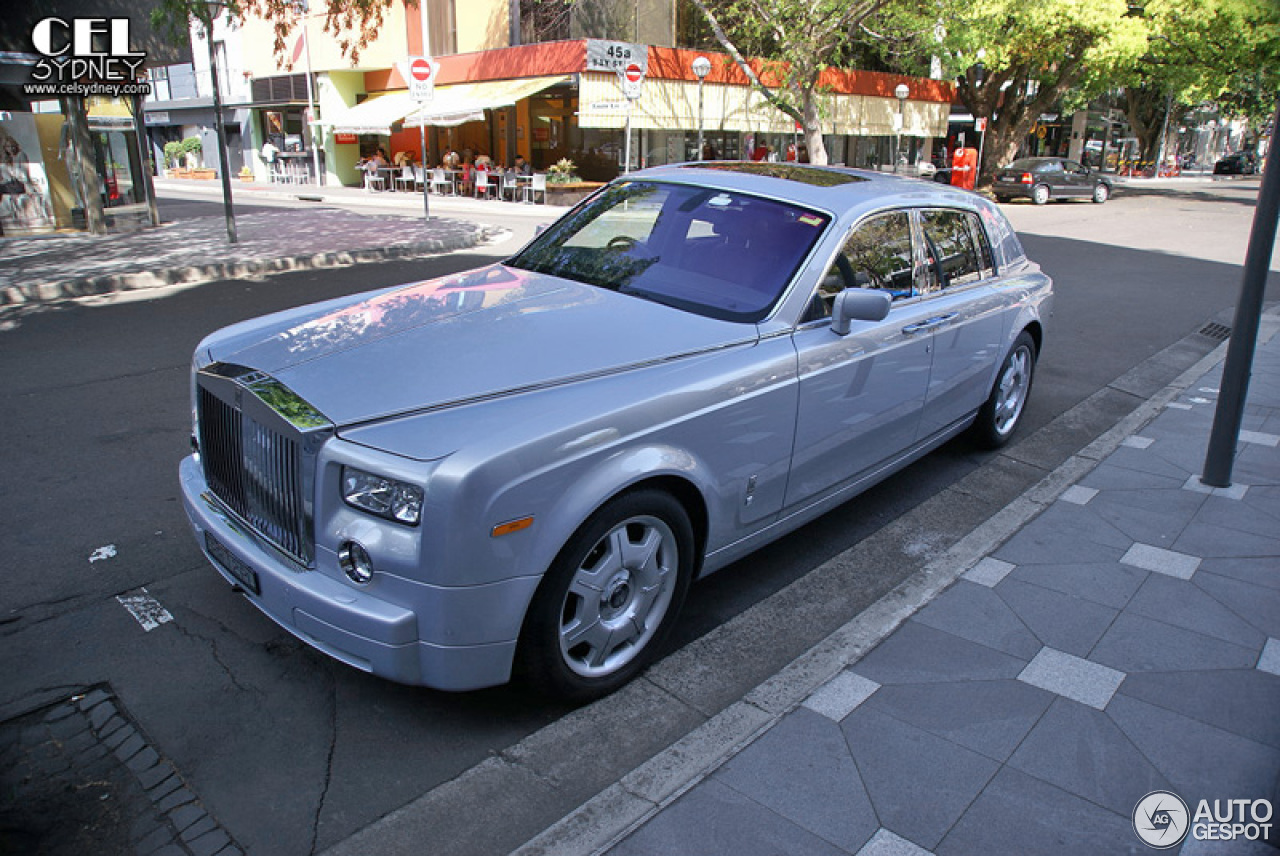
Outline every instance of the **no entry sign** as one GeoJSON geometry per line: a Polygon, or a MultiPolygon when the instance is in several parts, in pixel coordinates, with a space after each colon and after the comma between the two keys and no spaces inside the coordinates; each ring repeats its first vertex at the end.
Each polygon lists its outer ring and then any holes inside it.
{"type": "Polygon", "coordinates": [[[645,71],[638,63],[632,62],[619,71],[619,81],[624,94],[629,100],[636,100],[641,97],[642,87],[645,77],[645,71]]]}
{"type": "Polygon", "coordinates": [[[420,56],[418,57],[409,57],[402,68],[409,87],[410,97],[416,101],[430,101],[434,96],[434,84],[440,65],[430,57],[420,56]]]}

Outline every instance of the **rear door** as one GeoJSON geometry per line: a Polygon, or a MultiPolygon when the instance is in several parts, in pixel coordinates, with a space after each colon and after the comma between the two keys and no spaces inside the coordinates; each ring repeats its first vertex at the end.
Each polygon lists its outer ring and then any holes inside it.
{"type": "Polygon", "coordinates": [[[928,386],[931,358],[931,336],[925,331],[932,308],[920,298],[916,284],[923,261],[908,211],[901,210],[870,216],[851,231],[815,293],[809,314],[793,335],[798,361],[799,387],[796,441],[785,504],[791,506],[834,492],[914,444],[928,386]],[[832,301],[842,289],[852,286],[887,290],[894,299],[888,317],[879,323],[855,322],[849,335],[836,335],[829,324],[832,301]]]}
{"type": "Polygon", "coordinates": [[[917,211],[922,238],[928,257],[922,284],[929,310],[932,362],[919,436],[924,439],[945,429],[977,410],[988,396],[996,365],[1001,358],[1011,309],[1006,298],[996,287],[995,271],[990,244],[977,213],[941,208],[917,211]]]}

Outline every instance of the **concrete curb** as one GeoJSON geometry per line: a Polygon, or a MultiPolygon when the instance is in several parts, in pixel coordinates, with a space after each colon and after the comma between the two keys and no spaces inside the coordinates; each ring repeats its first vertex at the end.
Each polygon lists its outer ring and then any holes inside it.
{"type": "MultiPolygon", "coordinates": [[[[702,726],[514,851],[515,856],[594,856],[608,850],[733,758],[840,672],[857,661],[966,572],[1050,506],[1064,491],[1089,473],[1131,436],[1224,359],[1228,345],[1224,343],[1182,373],[1179,377],[946,551],[832,634],[702,726]]],[[[1267,317],[1260,343],[1276,334],[1280,316],[1267,317]]]]}

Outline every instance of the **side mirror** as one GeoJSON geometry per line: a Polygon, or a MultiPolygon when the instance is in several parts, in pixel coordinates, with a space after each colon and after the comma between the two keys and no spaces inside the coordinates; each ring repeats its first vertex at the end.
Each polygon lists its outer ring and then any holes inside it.
{"type": "Polygon", "coordinates": [[[891,306],[892,298],[886,291],[859,288],[848,288],[836,295],[832,309],[831,326],[836,334],[843,336],[849,334],[852,321],[877,322],[883,320],[888,314],[891,306]]]}

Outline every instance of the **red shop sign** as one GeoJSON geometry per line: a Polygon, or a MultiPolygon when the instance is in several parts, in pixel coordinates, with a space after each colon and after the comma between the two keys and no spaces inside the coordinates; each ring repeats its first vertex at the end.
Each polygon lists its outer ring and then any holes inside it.
{"type": "Polygon", "coordinates": [[[334,140],[336,144],[358,144],[358,138],[357,134],[339,133],[334,134],[334,140]]]}

